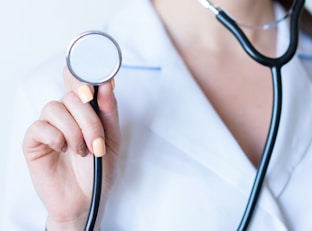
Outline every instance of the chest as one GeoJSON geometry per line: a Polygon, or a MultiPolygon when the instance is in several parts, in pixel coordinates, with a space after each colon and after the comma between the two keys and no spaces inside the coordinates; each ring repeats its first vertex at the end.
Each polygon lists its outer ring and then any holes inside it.
{"type": "Polygon", "coordinates": [[[257,166],[262,153],[266,138],[271,116],[272,100],[272,91],[271,74],[269,69],[258,64],[245,55],[237,57],[226,57],[210,59],[201,59],[204,61],[192,61],[195,59],[187,59],[186,62],[193,76],[207,98],[210,102],[240,146],[253,164],[257,166]]]}

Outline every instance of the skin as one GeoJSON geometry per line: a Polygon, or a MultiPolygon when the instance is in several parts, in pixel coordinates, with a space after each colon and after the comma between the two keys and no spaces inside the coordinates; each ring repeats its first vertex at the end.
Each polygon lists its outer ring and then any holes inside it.
{"type": "MultiPolygon", "coordinates": [[[[212,13],[193,0],[186,0],[182,2],[178,0],[154,0],[155,5],[173,42],[193,76],[228,128],[251,162],[256,166],[259,161],[265,141],[271,116],[272,96],[271,75],[269,69],[258,64],[248,57],[232,34],[217,21],[212,13]],[[187,17],[184,15],[192,15],[187,17]]],[[[274,21],[273,2],[266,0],[246,0],[234,1],[216,0],[212,3],[220,6],[241,22],[253,25],[260,25],[274,21]]],[[[273,57],[276,52],[276,29],[266,31],[243,29],[253,45],[264,54],[273,57]]]]}
{"type": "MultiPolygon", "coordinates": [[[[100,116],[96,115],[90,105],[82,102],[77,91],[82,84],[71,76],[69,72],[65,67],[64,72],[64,83],[66,87],[66,92],[63,98],[59,101],[50,102],[43,108],[39,119],[30,126],[25,135],[23,149],[32,179],[35,187],[48,212],[47,225],[48,230],[83,230],[87,218],[92,188],[92,156],[93,150],[92,143],[99,137],[105,139],[106,153],[103,159],[105,172],[101,208],[100,221],[105,207],[105,202],[114,178],[114,168],[120,145],[120,132],[118,122],[117,104],[110,81],[99,87],[99,96],[100,116]]],[[[253,164],[257,165],[261,154],[270,120],[272,92],[270,72],[250,59],[244,52],[233,36],[216,21],[213,14],[200,6],[196,0],[155,0],[152,1],[172,40],[178,51],[204,93],[215,108],[247,156],[253,164]]],[[[215,4],[221,6],[240,21],[251,24],[263,24],[274,20],[273,7],[272,2],[268,0],[245,0],[235,1],[215,0],[215,4]]],[[[276,30],[266,32],[254,30],[244,30],[252,43],[265,54],[274,56],[276,48],[276,30]]]]}

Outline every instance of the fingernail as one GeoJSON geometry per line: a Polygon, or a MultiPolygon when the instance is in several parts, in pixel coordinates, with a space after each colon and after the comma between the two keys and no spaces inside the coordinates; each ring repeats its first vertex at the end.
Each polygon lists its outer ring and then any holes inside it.
{"type": "Polygon", "coordinates": [[[100,137],[100,138],[95,139],[92,144],[93,150],[95,156],[100,157],[104,156],[106,151],[105,143],[104,139],[100,137]]]}
{"type": "Polygon", "coordinates": [[[110,81],[112,89],[114,90],[115,86],[115,82],[113,77],[110,81]]]}
{"type": "Polygon", "coordinates": [[[67,150],[67,143],[65,143],[61,149],[62,152],[66,152],[67,150]]]}
{"type": "Polygon", "coordinates": [[[79,146],[78,144],[77,152],[80,156],[84,157],[88,155],[88,151],[89,152],[87,147],[84,141],[83,144],[82,142],[79,146]]]}
{"type": "Polygon", "coordinates": [[[89,86],[85,84],[84,84],[80,86],[77,91],[78,91],[78,94],[82,102],[85,103],[89,102],[93,99],[93,95],[91,90],[89,86]]]}

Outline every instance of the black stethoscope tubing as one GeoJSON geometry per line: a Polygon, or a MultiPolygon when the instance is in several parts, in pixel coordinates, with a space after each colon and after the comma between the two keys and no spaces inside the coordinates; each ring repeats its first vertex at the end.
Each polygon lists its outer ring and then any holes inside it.
{"type": "MultiPolygon", "coordinates": [[[[85,227],[84,231],[93,231],[96,224],[97,218],[98,216],[101,199],[103,179],[103,173],[102,175],[103,167],[103,157],[99,157],[93,156],[93,185],[91,201],[88,217],[85,227]]],[[[92,107],[98,115],[99,113],[99,106],[97,101],[98,89],[98,85],[94,85],[94,95],[93,99],[90,103],[92,107]]]]}
{"type": "Polygon", "coordinates": [[[290,40],[288,48],[281,57],[273,58],[265,56],[257,51],[240,28],[235,21],[222,10],[217,9],[216,17],[237,39],[247,54],[257,62],[271,69],[273,88],[273,100],[271,121],[264,149],[258,167],[254,181],[245,210],[237,230],[240,231],[246,231],[252,218],[261,190],[265,177],[270,161],[277,136],[279,125],[282,109],[282,87],[281,70],[282,66],[289,62],[295,54],[298,46],[299,26],[299,17],[304,6],[305,0],[296,0],[290,20],[290,40]]]}

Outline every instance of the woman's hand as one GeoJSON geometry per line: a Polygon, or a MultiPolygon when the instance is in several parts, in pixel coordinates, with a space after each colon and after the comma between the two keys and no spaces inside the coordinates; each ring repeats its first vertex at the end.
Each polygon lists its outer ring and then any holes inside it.
{"type": "MultiPolygon", "coordinates": [[[[107,82],[101,85],[98,92],[99,115],[97,115],[89,103],[93,96],[93,88],[78,81],[70,74],[66,67],[64,70],[64,80],[67,91],[61,101],[54,101],[49,103],[43,108],[40,118],[32,124],[26,133],[23,145],[23,149],[29,168],[33,183],[48,212],[47,226],[49,230],[83,230],[88,215],[91,198],[93,181],[93,158],[92,153],[98,156],[103,156],[103,179],[102,198],[101,205],[104,206],[103,200],[105,199],[114,177],[114,167],[117,157],[120,144],[120,132],[119,128],[117,106],[113,91],[113,82],[107,82]]],[[[97,218],[101,221],[102,213],[97,218]]]]}

